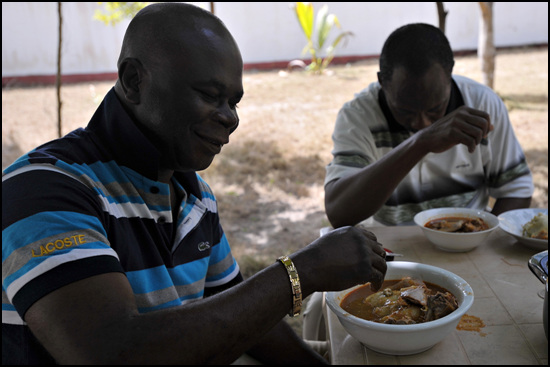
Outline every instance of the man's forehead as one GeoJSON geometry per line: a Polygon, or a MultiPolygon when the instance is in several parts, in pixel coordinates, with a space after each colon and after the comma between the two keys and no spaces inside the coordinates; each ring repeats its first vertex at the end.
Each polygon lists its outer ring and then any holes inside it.
{"type": "Polygon", "coordinates": [[[413,75],[401,67],[400,69],[395,69],[391,81],[387,86],[386,91],[395,106],[401,108],[414,110],[419,109],[429,109],[434,108],[443,103],[449,98],[451,81],[441,67],[429,70],[421,76],[413,75]]]}

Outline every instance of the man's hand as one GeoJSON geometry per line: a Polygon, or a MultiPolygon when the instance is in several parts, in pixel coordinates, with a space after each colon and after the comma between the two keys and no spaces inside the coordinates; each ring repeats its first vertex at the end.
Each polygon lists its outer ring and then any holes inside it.
{"type": "Polygon", "coordinates": [[[489,116],[486,112],[463,106],[450,113],[428,127],[417,132],[418,138],[427,147],[429,152],[440,153],[445,151],[458,144],[463,144],[467,146],[470,153],[474,152],[477,145],[481,143],[482,139],[487,137],[488,133],[494,129],[489,116]]]}
{"type": "Polygon", "coordinates": [[[358,227],[342,227],[321,237],[308,246],[291,256],[298,270],[304,291],[308,294],[314,291],[330,291],[346,289],[355,285],[370,282],[372,287],[377,290],[381,287],[387,269],[385,259],[385,251],[374,235],[366,229],[358,227]]]}

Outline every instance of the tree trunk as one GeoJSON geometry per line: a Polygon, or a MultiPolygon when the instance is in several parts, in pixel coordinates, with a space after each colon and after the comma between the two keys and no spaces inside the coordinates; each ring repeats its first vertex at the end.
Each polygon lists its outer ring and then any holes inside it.
{"type": "Polygon", "coordinates": [[[446,17],[448,13],[444,8],[443,2],[436,2],[438,13],[439,27],[442,32],[445,33],[446,19],[446,17]]]}
{"type": "Polygon", "coordinates": [[[61,100],[61,96],[60,92],[61,86],[61,59],[62,37],[62,2],[57,2],[58,8],[58,41],[57,64],[56,89],[57,97],[57,110],[58,122],[57,120],[58,126],[58,137],[62,136],[61,108],[62,103],[61,100]]]}
{"type": "Polygon", "coordinates": [[[481,11],[480,24],[480,30],[478,44],[478,57],[480,61],[483,80],[483,83],[491,88],[494,88],[494,76],[496,52],[494,44],[493,21],[493,2],[479,2],[481,11]]]}

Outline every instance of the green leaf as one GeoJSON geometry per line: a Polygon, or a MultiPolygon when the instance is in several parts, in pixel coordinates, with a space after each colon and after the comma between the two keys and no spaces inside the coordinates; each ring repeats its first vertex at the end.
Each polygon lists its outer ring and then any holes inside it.
{"type": "Polygon", "coordinates": [[[347,38],[352,36],[355,35],[351,32],[347,31],[348,32],[343,32],[338,35],[331,45],[330,48],[335,49],[338,44],[343,40],[347,40],[347,38]]]}
{"type": "Polygon", "coordinates": [[[94,15],[94,19],[99,20],[107,24],[115,25],[119,22],[126,18],[132,18],[143,8],[152,3],[149,2],[107,2],[105,3],[101,2],[96,3],[104,6],[105,12],[100,10],[96,10],[94,15]]]}
{"type": "Polygon", "coordinates": [[[319,48],[322,48],[330,30],[331,26],[327,23],[328,13],[328,6],[325,4],[318,12],[316,18],[316,22],[315,29],[317,33],[317,43],[319,48]]]}
{"type": "Polygon", "coordinates": [[[297,2],[295,7],[295,11],[298,18],[298,20],[307,39],[310,40],[313,32],[313,14],[314,12],[312,3],[297,2]]]}
{"type": "Polygon", "coordinates": [[[303,49],[301,53],[303,55],[305,55],[307,52],[314,53],[314,49],[311,41],[309,41],[303,49]]]}
{"type": "Polygon", "coordinates": [[[349,36],[354,35],[350,32],[344,32],[340,33],[330,46],[327,47],[325,51],[327,55],[324,59],[320,55],[332,29],[334,26],[341,28],[338,18],[333,14],[329,14],[327,5],[322,6],[317,13],[315,20],[315,27],[313,30],[313,17],[314,11],[312,3],[305,3],[297,2],[293,8],[304,33],[307,39],[307,43],[302,51],[302,55],[309,51],[311,57],[311,61],[306,70],[319,74],[329,65],[333,58],[336,47],[342,40],[346,40],[349,36]],[[312,38],[315,32],[315,39],[312,38]]]}

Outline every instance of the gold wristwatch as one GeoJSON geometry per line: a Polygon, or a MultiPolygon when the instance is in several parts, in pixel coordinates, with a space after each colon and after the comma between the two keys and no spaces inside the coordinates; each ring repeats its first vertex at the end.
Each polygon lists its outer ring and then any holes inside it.
{"type": "Polygon", "coordinates": [[[285,266],[285,267],[289,276],[293,297],[291,311],[289,312],[289,316],[294,317],[299,316],[301,311],[302,303],[302,293],[301,288],[300,281],[297,270],[293,263],[288,256],[282,256],[277,259],[285,266]]]}

